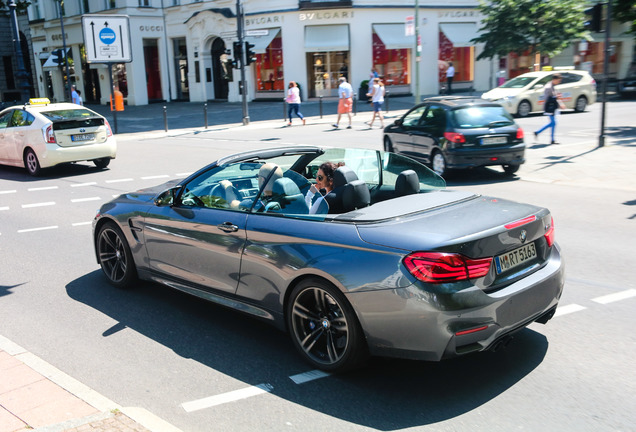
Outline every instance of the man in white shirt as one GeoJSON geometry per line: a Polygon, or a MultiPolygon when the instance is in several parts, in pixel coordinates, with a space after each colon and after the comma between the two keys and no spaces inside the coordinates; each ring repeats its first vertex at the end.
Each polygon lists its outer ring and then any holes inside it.
{"type": "Polygon", "coordinates": [[[352,118],[351,114],[353,106],[353,90],[351,86],[344,77],[340,77],[339,82],[340,84],[338,90],[339,98],[338,113],[337,122],[333,126],[334,128],[338,128],[339,124],[342,114],[347,114],[349,122],[347,129],[351,129],[352,118]]]}
{"type": "Polygon", "coordinates": [[[452,92],[452,82],[454,77],[455,71],[455,69],[452,62],[449,62],[449,66],[446,72],[447,82],[447,90],[446,94],[450,95],[452,92]]]}

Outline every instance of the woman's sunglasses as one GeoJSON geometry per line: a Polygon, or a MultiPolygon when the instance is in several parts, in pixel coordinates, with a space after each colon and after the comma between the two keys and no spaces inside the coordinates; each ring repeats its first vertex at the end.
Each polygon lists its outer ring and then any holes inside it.
{"type": "Polygon", "coordinates": [[[324,177],[323,175],[317,175],[316,179],[319,181],[323,181],[324,177]]]}

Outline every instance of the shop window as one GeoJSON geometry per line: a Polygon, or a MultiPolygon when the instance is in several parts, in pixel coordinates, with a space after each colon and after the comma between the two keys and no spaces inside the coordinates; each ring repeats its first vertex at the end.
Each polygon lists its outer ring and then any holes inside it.
{"type": "Polygon", "coordinates": [[[256,54],[256,83],[257,91],[285,91],[283,67],[283,63],[282,40],[280,32],[272,41],[266,49],[265,53],[256,54]]]}
{"type": "Polygon", "coordinates": [[[474,46],[460,47],[455,47],[452,42],[448,39],[444,33],[439,31],[439,60],[438,64],[439,82],[446,82],[446,71],[450,62],[452,62],[455,69],[454,82],[463,81],[474,81],[474,46]]]}
{"type": "Polygon", "coordinates": [[[373,32],[373,66],[375,70],[384,82],[385,86],[398,85],[407,85],[411,83],[409,69],[410,63],[410,49],[387,49],[385,45],[377,34],[373,32]]]}

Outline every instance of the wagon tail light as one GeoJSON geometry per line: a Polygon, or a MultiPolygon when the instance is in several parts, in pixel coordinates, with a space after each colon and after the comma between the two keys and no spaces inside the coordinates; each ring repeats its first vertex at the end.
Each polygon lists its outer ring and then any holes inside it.
{"type": "Polygon", "coordinates": [[[56,140],[55,135],[53,129],[53,125],[51,124],[44,129],[44,138],[46,143],[56,143],[56,140]]]}
{"type": "Polygon", "coordinates": [[[424,282],[437,284],[455,282],[467,280],[482,277],[488,274],[493,259],[492,257],[475,259],[469,258],[463,255],[455,253],[425,252],[414,252],[404,258],[404,263],[410,273],[419,280],[424,282]]]}
{"type": "Polygon", "coordinates": [[[453,143],[459,144],[463,144],[466,143],[466,139],[464,135],[460,133],[454,132],[444,132],[444,138],[453,143]]]}
{"type": "Polygon", "coordinates": [[[107,129],[107,136],[109,137],[113,135],[113,133],[109,123],[108,120],[104,119],[104,123],[107,129]]]}

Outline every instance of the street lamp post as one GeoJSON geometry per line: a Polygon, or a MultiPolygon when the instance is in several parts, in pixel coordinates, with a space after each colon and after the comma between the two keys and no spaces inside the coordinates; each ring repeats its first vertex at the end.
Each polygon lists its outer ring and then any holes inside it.
{"type": "Polygon", "coordinates": [[[72,101],[71,93],[70,74],[68,61],[66,40],[64,27],[63,16],[63,10],[62,6],[64,0],[57,0],[58,4],[58,8],[60,19],[60,23],[62,36],[63,46],[63,52],[65,65],[66,83],[65,89],[66,95],[69,101],[72,101]]]}
{"type": "Polygon", "coordinates": [[[16,11],[16,5],[15,0],[11,0],[9,5],[13,30],[14,47],[16,56],[17,66],[17,71],[16,75],[17,81],[17,86],[20,91],[22,102],[27,102],[30,97],[30,87],[28,79],[28,73],[25,68],[21,46],[18,23],[16,11]]]}

